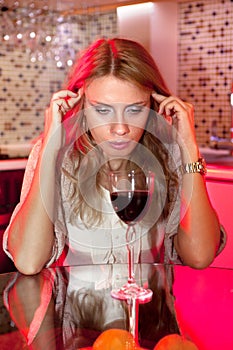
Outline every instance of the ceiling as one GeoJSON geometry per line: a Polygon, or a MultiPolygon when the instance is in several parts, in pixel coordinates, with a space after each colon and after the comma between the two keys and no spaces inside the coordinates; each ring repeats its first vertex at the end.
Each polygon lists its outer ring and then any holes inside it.
{"type": "MultiPolygon", "coordinates": [[[[58,10],[64,11],[69,10],[83,10],[93,8],[103,7],[110,8],[129,4],[143,2],[147,2],[145,1],[137,1],[117,0],[85,0],[87,1],[81,0],[48,0],[47,3],[48,4],[50,8],[55,8],[58,10]]],[[[37,1],[40,2],[42,1],[37,1]]]]}
{"type": "MultiPolygon", "coordinates": [[[[84,0],[28,0],[18,0],[19,6],[22,7],[35,6],[36,8],[47,7],[50,9],[60,11],[82,11],[94,9],[110,9],[115,8],[119,6],[134,4],[138,3],[147,2],[148,0],[142,1],[144,0],[84,0]]],[[[10,8],[14,7],[16,0],[0,0],[0,8],[6,6],[10,8]]]]}
{"type": "MultiPolygon", "coordinates": [[[[120,6],[130,5],[139,3],[152,2],[165,2],[168,0],[0,0],[0,12],[3,7],[8,7],[9,10],[14,10],[14,6],[19,7],[30,8],[28,7],[39,9],[45,9],[62,12],[63,14],[76,13],[104,11],[112,10],[120,6]]],[[[186,0],[171,0],[172,2],[176,2],[178,3],[188,1],[186,0]]]]}
{"type": "Polygon", "coordinates": [[[138,3],[147,2],[148,0],[143,1],[139,0],[89,0],[83,1],[85,0],[48,0],[51,2],[50,6],[54,6],[52,4],[54,3],[58,10],[60,10],[65,11],[69,9],[76,10],[80,10],[102,8],[108,9],[109,8],[115,8],[119,6],[128,5],[138,3]]]}

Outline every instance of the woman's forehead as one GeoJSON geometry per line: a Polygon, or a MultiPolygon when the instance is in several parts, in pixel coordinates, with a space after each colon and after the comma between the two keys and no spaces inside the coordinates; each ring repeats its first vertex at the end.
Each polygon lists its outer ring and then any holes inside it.
{"type": "Polygon", "coordinates": [[[150,91],[128,81],[119,79],[113,76],[105,76],[107,77],[102,77],[94,79],[86,87],[84,92],[86,96],[89,101],[96,101],[108,104],[115,102],[128,103],[135,103],[139,101],[148,101],[150,96],[150,91]]]}

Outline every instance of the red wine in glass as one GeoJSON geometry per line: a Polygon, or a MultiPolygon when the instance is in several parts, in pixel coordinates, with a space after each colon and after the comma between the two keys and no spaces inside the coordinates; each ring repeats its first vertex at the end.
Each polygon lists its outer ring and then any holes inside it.
{"type": "Polygon", "coordinates": [[[144,216],[144,212],[149,198],[149,191],[145,190],[137,190],[133,191],[116,191],[111,193],[111,199],[114,210],[122,221],[129,225],[133,224],[140,220],[144,216]]]}
{"type": "Polygon", "coordinates": [[[141,170],[123,170],[121,171],[111,172],[109,177],[110,183],[110,196],[113,208],[116,213],[123,222],[127,224],[126,237],[126,244],[128,252],[128,282],[119,289],[117,290],[112,290],[112,296],[117,299],[124,300],[135,299],[140,303],[145,303],[151,300],[152,296],[152,291],[149,289],[145,289],[137,284],[134,277],[134,256],[133,247],[134,245],[133,240],[136,236],[136,231],[135,227],[138,222],[142,220],[146,213],[149,206],[151,197],[154,187],[154,175],[151,171],[146,173],[141,170]]]}

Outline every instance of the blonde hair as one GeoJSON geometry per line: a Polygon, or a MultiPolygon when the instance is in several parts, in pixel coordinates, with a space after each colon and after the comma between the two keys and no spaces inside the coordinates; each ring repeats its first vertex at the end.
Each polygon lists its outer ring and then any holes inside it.
{"type": "MultiPolygon", "coordinates": [[[[100,39],[96,41],[83,52],[79,56],[76,63],[69,75],[66,88],[74,92],[87,85],[92,81],[97,78],[111,75],[119,79],[127,81],[149,91],[155,91],[163,95],[168,96],[169,92],[157,67],[152,57],[142,45],[134,41],[126,39],[114,38],[112,39],[100,39]]],[[[73,222],[78,214],[87,227],[101,223],[102,216],[100,212],[88,205],[85,200],[80,190],[78,180],[78,174],[80,171],[80,165],[84,158],[86,159],[86,169],[90,169],[91,176],[86,178],[86,188],[90,188],[90,184],[94,179],[97,191],[101,192],[99,178],[99,174],[95,174],[95,169],[100,169],[97,167],[98,157],[98,153],[95,149],[95,143],[91,136],[91,133],[86,129],[85,116],[83,111],[84,103],[83,97],[78,105],[66,115],[66,118],[78,115],[77,119],[76,132],[75,141],[72,150],[69,154],[69,158],[73,168],[68,172],[64,170],[65,175],[71,182],[69,200],[71,204],[71,213],[70,217],[73,222]],[[86,157],[92,149],[95,153],[95,157],[86,157]]],[[[165,176],[167,184],[167,188],[177,186],[177,176],[169,169],[168,162],[169,155],[166,148],[160,140],[149,132],[145,130],[140,141],[142,145],[146,146],[156,157],[162,166],[165,176]]],[[[173,191],[168,191],[166,203],[163,212],[164,216],[169,210],[169,203],[172,202],[174,195],[173,191]]],[[[151,96],[151,103],[150,108],[152,112],[158,110],[158,105],[151,96]]],[[[150,123],[150,115],[147,122],[150,123]]]]}

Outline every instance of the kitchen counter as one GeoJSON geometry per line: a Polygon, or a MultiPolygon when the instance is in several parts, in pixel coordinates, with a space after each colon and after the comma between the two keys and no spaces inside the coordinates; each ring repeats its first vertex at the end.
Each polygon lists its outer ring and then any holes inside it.
{"type": "Polygon", "coordinates": [[[218,164],[207,164],[207,169],[206,180],[209,181],[215,181],[219,180],[221,182],[232,182],[233,184],[233,166],[226,166],[218,164]]]}
{"type": "Polygon", "coordinates": [[[13,170],[25,169],[27,162],[28,159],[26,158],[18,158],[16,159],[10,159],[0,160],[0,171],[13,170]]]}
{"type": "MultiPolygon", "coordinates": [[[[180,332],[185,338],[190,339],[201,350],[233,350],[232,316],[233,300],[232,296],[233,274],[233,269],[209,268],[202,270],[196,270],[185,266],[153,265],[145,264],[135,265],[135,277],[140,286],[148,285],[153,291],[153,300],[149,303],[141,305],[138,313],[133,309],[130,303],[126,304],[122,301],[111,299],[110,292],[115,286],[120,286],[127,281],[127,266],[123,264],[105,264],[107,265],[74,266],[45,269],[35,276],[27,276],[14,272],[0,275],[0,301],[2,318],[0,336],[1,349],[46,349],[50,348],[63,349],[91,349],[95,340],[104,330],[114,328],[121,328],[129,330],[129,318],[132,325],[137,318],[140,325],[139,332],[139,341],[142,348],[153,349],[161,338],[177,331],[174,326],[177,318],[180,332]],[[174,281],[171,286],[171,275],[174,281]],[[172,296],[167,293],[172,291],[172,296]]],[[[110,349],[111,344],[102,342],[101,349],[110,349]]],[[[101,339],[111,341],[112,335],[101,339]]],[[[120,348],[115,345],[114,349],[120,348]]]]}

